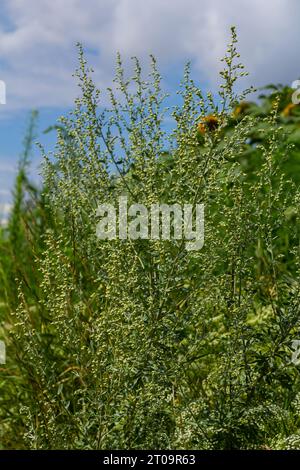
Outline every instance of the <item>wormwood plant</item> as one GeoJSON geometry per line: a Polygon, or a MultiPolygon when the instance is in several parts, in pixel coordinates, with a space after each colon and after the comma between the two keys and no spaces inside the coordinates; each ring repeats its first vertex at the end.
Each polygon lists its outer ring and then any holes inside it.
{"type": "Polygon", "coordinates": [[[245,116],[237,121],[231,133],[223,133],[236,106],[251,90],[239,95],[235,93],[235,83],[244,73],[236,48],[236,33],[232,28],[232,39],[224,60],[223,80],[218,97],[203,94],[192,78],[187,64],[179,92],[182,103],[170,111],[167,107],[155,58],[151,56],[151,73],[144,78],[138,58],[133,59],[134,75],[128,80],[118,55],[114,85],[109,91],[110,107],[101,108],[101,94],[93,82],[80,45],[79,68],[76,73],[81,90],[73,111],[61,120],[55,156],[44,155],[45,198],[52,222],[45,227],[43,252],[36,255],[35,268],[40,275],[34,296],[19,279],[19,306],[11,315],[12,354],[15,354],[19,377],[19,416],[9,417],[11,429],[22,424],[23,445],[31,449],[181,448],[217,449],[297,446],[300,438],[298,432],[299,375],[297,366],[291,362],[291,342],[297,338],[299,326],[299,191],[285,178],[281,168],[282,160],[291,152],[278,122],[277,101],[275,96],[271,114],[266,117],[245,116]],[[149,207],[152,203],[205,203],[205,244],[201,251],[185,251],[185,240],[100,240],[96,238],[97,208],[100,203],[116,203],[120,195],[127,195],[129,204],[137,202],[149,207]],[[260,158],[253,178],[247,177],[239,160],[259,119],[269,134],[257,147],[260,158]],[[169,132],[164,128],[164,117],[169,114],[174,118],[174,129],[169,132]]]}

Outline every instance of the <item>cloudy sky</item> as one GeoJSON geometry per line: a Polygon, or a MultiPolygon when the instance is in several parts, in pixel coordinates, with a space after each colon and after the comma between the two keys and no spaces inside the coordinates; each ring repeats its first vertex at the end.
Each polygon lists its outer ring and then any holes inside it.
{"type": "Polygon", "coordinates": [[[5,81],[7,88],[7,104],[0,107],[0,202],[7,196],[14,175],[13,170],[19,152],[28,114],[32,108],[40,109],[39,140],[51,147],[52,139],[40,133],[69,108],[78,91],[72,75],[76,66],[77,53],[75,45],[78,41],[84,43],[89,61],[95,70],[95,78],[99,86],[104,88],[110,84],[116,52],[120,51],[126,61],[134,54],[144,61],[151,52],[157,57],[167,85],[171,89],[181,76],[183,64],[190,59],[192,63],[194,76],[205,88],[210,87],[214,89],[218,80],[219,58],[223,56],[231,25],[237,26],[242,60],[250,74],[249,83],[260,86],[270,83],[284,83],[289,84],[300,76],[300,68],[298,48],[299,40],[300,0],[294,0],[67,0],[0,0],[0,80],[5,81]]]}

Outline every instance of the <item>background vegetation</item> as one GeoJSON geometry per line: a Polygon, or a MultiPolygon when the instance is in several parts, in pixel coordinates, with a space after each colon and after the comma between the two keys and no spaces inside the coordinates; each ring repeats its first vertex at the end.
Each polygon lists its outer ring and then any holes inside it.
{"type": "Polygon", "coordinates": [[[95,86],[80,47],[77,76],[82,92],[72,111],[57,127],[57,146],[54,156],[44,155],[43,186],[41,191],[31,184],[27,175],[36,116],[32,116],[14,189],[14,203],[8,224],[0,233],[0,300],[1,336],[7,344],[7,364],[0,369],[0,447],[36,449],[182,449],[277,449],[300,448],[300,386],[299,365],[291,361],[293,341],[299,339],[300,272],[299,267],[299,210],[300,108],[291,104],[292,90],[283,86],[268,87],[269,92],[253,103],[247,100],[248,91],[235,95],[235,82],[244,75],[236,48],[234,28],[221,75],[223,80],[218,97],[203,94],[193,81],[187,65],[179,91],[181,103],[171,111],[176,127],[170,132],[164,126],[164,117],[168,112],[155,59],[151,57],[151,74],[144,79],[138,59],[133,59],[134,75],[128,80],[118,56],[114,86],[109,92],[111,105],[103,111],[100,93],[95,86]],[[130,203],[205,203],[205,243],[202,250],[187,252],[183,241],[119,240],[101,241],[96,238],[96,208],[102,202],[114,202],[126,193],[130,203]]]}

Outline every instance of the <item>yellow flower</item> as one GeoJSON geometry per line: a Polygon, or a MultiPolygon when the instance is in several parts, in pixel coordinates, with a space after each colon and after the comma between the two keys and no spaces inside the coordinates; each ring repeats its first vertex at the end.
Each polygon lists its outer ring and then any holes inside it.
{"type": "Polygon", "coordinates": [[[197,128],[199,133],[203,135],[205,134],[208,129],[208,131],[212,131],[216,130],[219,124],[219,120],[217,116],[213,114],[210,114],[206,116],[202,119],[202,121],[198,124],[197,128]]]}
{"type": "Polygon", "coordinates": [[[292,112],[292,110],[297,106],[295,105],[296,104],[290,103],[283,109],[282,114],[284,117],[288,117],[291,116],[292,112]]]}
{"type": "Polygon", "coordinates": [[[244,101],[243,101],[238,105],[237,105],[233,112],[232,116],[233,118],[237,118],[243,114],[249,108],[250,104],[248,102],[244,101]]]}

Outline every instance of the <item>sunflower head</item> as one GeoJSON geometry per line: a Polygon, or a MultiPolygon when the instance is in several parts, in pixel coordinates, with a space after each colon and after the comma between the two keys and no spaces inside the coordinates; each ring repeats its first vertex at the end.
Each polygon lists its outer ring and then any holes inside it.
{"type": "Polygon", "coordinates": [[[233,111],[232,116],[232,117],[236,119],[237,118],[241,117],[250,106],[250,103],[246,102],[247,101],[243,101],[237,105],[233,111]]]}
{"type": "Polygon", "coordinates": [[[291,116],[293,113],[293,111],[296,106],[296,104],[290,103],[283,109],[282,114],[282,116],[287,117],[291,116]]]}
{"type": "Polygon", "coordinates": [[[218,128],[219,124],[219,120],[217,116],[213,114],[208,114],[210,115],[205,116],[199,123],[197,127],[198,132],[202,135],[203,135],[208,131],[213,132],[211,131],[215,131],[218,128]]]}

